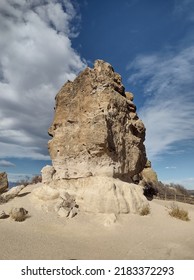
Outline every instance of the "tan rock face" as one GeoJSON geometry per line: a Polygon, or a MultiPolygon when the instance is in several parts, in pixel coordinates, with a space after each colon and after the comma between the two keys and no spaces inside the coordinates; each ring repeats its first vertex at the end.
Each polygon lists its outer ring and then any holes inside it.
{"type": "MultiPolygon", "coordinates": [[[[100,213],[113,213],[115,214],[140,213],[143,208],[148,205],[147,199],[143,194],[143,188],[140,186],[134,184],[130,184],[114,178],[98,176],[90,176],[92,177],[85,178],[65,180],[54,180],[48,185],[43,185],[42,188],[38,188],[34,189],[33,194],[34,198],[38,199],[37,203],[41,203],[41,208],[48,212],[53,210],[54,208],[57,213],[61,208],[59,207],[61,204],[61,199],[66,199],[66,193],[75,198],[76,203],[79,207],[79,212],[100,213]]],[[[63,213],[60,211],[59,216],[63,213]]]]}
{"type": "Polygon", "coordinates": [[[1,174],[0,172],[0,194],[8,190],[8,180],[6,172],[2,172],[1,174]]]}
{"type": "Polygon", "coordinates": [[[150,185],[155,186],[155,188],[158,184],[158,182],[157,173],[153,170],[151,166],[151,163],[148,159],[145,166],[145,167],[140,174],[140,176],[142,179],[143,185],[147,184],[150,185]]]}
{"type": "Polygon", "coordinates": [[[53,179],[67,179],[101,175],[113,177],[124,177],[129,178],[135,174],[140,173],[144,167],[146,162],[146,157],[145,148],[143,143],[145,138],[145,128],[142,122],[138,117],[136,113],[136,107],[133,102],[133,95],[130,93],[126,93],[119,74],[115,73],[111,65],[101,60],[97,60],[94,65],[93,69],[87,68],[72,82],[68,81],[61,89],[56,97],[56,104],[54,120],[49,130],[49,134],[53,137],[49,142],[49,150],[53,166],[56,171],[53,175],[53,179]]]}

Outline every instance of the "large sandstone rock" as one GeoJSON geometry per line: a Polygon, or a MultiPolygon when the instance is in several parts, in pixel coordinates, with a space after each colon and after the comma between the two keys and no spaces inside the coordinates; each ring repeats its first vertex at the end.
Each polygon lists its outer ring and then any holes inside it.
{"type": "Polygon", "coordinates": [[[106,215],[104,223],[107,225],[115,223],[117,214],[124,213],[141,213],[142,210],[148,203],[144,195],[142,186],[129,183],[134,174],[138,174],[142,171],[146,163],[146,157],[145,148],[143,143],[145,138],[145,128],[142,122],[138,117],[136,113],[136,107],[133,102],[133,94],[125,91],[120,75],[115,73],[111,65],[101,60],[97,60],[94,65],[93,69],[87,68],[72,82],[68,81],[59,92],[56,97],[56,104],[54,120],[49,130],[49,134],[53,137],[49,142],[49,150],[52,161],[52,166],[47,166],[42,169],[42,184],[34,190],[32,196],[45,211],[56,211],[60,217],[74,217],[79,211],[83,212],[100,213],[106,215]]]}
{"type": "Polygon", "coordinates": [[[134,184],[130,184],[114,178],[98,176],[95,177],[91,176],[92,177],[85,178],[66,180],[59,180],[53,181],[48,185],[44,185],[40,188],[36,188],[33,192],[33,197],[35,197],[41,205],[44,210],[49,211],[58,211],[60,210],[58,206],[65,198],[67,193],[72,197],[74,197],[76,203],[79,207],[79,211],[83,212],[98,213],[110,213],[116,214],[139,213],[148,203],[146,199],[143,195],[143,188],[140,186],[134,184]]]}
{"type": "Polygon", "coordinates": [[[141,172],[145,166],[146,160],[145,148],[143,143],[145,138],[145,128],[142,122],[138,117],[136,113],[136,107],[133,102],[133,95],[130,93],[126,93],[119,74],[115,73],[111,65],[101,60],[97,60],[94,65],[94,69],[86,68],[73,82],[69,81],[62,87],[56,97],[56,104],[54,120],[49,130],[49,134],[53,137],[49,142],[49,150],[53,166],[56,172],[51,171],[53,180],[62,179],[81,178],[91,176],[107,176],[117,178],[124,178],[129,181],[132,176],[141,172]]]}
{"type": "Polygon", "coordinates": [[[0,172],[0,194],[8,190],[8,180],[6,172],[2,172],[1,174],[0,172]]]}

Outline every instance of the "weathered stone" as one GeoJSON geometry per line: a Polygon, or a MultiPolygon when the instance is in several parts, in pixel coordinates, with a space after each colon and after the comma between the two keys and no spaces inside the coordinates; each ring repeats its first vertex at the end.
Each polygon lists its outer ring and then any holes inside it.
{"type": "Polygon", "coordinates": [[[101,60],[97,60],[94,65],[93,69],[87,68],[72,82],[68,81],[61,89],[56,97],[56,106],[54,120],[48,132],[53,137],[48,144],[53,166],[46,166],[42,170],[43,183],[31,193],[33,197],[45,211],[56,211],[60,217],[74,217],[78,212],[78,204],[80,212],[99,213],[104,214],[106,218],[103,223],[106,225],[110,225],[115,223],[117,214],[124,213],[138,213],[149,204],[143,194],[143,187],[139,185],[131,184],[133,175],[140,174],[146,163],[146,155],[145,148],[143,143],[145,139],[145,128],[143,122],[138,118],[132,94],[125,91],[120,74],[116,73],[111,65],[101,60]]]}
{"type": "Polygon", "coordinates": [[[57,212],[61,216],[68,216],[68,210],[76,207],[75,202],[79,207],[79,211],[83,212],[98,213],[112,213],[116,214],[125,213],[138,213],[143,207],[147,205],[147,201],[143,193],[143,188],[140,186],[134,184],[130,184],[114,178],[97,176],[91,176],[91,177],[76,179],[53,180],[48,186],[45,185],[41,188],[36,188],[33,192],[33,196],[38,198],[38,201],[41,205],[43,209],[45,204],[48,210],[48,205],[53,205],[53,210],[57,212]],[[63,206],[63,202],[66,191],[72,199],[71,202],[74,202],[67,208],[63,206]],[[52,201],[55,201],[54,205],[52,201]],[[64,209],[62,211],[59,209],[64,209]],[[52,194],[55,193],[55,196],[52,194]]]}
{"type": "Polygon", "coordinates": [[[152,166],[151,165],[151,161],[149,160],[147,160],[145,166],[145,168],[151,168],[152,166]]]}
{"type": "Polygon", "coordinates": [[[2,195],[0,195],[0,205],[6,203],[7,202],[5,198],[2,197],[2,195]]]}
{"type": "Polygon", "coordinates": [[[142,187],[143,185],[144,193],[145,197],[149,200],[152,200],[155,194],[156,196],[158,192],[157,188],[158,184],[158,180],[156,172],[151,168],[151,161],[147,160],[145,167],[142,171],[142,172],[134,176],[133,179],[137,178],[137,182],[136,183],[141,185],[142,187]]]}
{"type": "Polygon", "coordinates": [[[78,208],[76,207],[74,207],[70,210],[69,215],[69,216],[67,217],[72,218],[78,214],[78,208]]]}
{"type": "Polygon", "coordinates": [[[9,217],[9,215],[7,215],[3,210],[1,211],[0,212],[0,219],[5,219],[9,217]]]}
{"type": "Polygon", "coordinates": [[[0,172],[0,194],[8,190],[8,180],[6,172],[2,172],[1,174],[0,172]]]}
{"type": "Polygon", "coordinates": [[[46,166],[42,168],[41,172],[42,176],[42,183],[50,183],[48,182],[52,181],[54,173],[55,173],[55,170],[53,166],[47,165],[46,166]]]}
{"type": "Polygon", "coordinates": [[[122,178],[123,177],[130,179],[133,175],[140,173],[144,168],[146,161],[146,157],[145,148],[143,143],[145,138],[145,128],[135,112],[136,108],[132,101],[132,95],[128,93],[126,98],[125,90],[120,75],[116,73],[111,65],[101,60],[97,60],[94,65],[93,69],[87,68],[72,82],[68,81],[61,89],[56,97],[56,109],[53,123],[49,129],[49,133],[53,138],[49,143],[49,150],[55,172],[52,173],[53,180],[60,179],[65,179],[78,178],[90,176],[105,176],[122,178]]]}
{"type": "Polygon", "coordinates": [[[40,187],[33,190],[33,193],[38,199],[43,201],[54,200],[58,199],[60,196],[60,194],[58,190],[50,187],[46,185],[42,184],[41,186],[40,184],[40,187]]]}
{"type": "Polygon", "coordinates": [[[126,98],[131,101],[133,101],[134,97],[132,93],[130,92],[125,92],[126,98]]]}
{"type": "Polygon", "coordinates": [[[29,212],[25,209],[21,207],[19,208],[12,208],[12,210],[10,212],[10,217],[14,220],[20,222],[25,220],[28,213],[29,212]]]}
{"type": "Polygon", "coordinates": [[[140,175],[142,179],[144,185],[151,185],[157,187],[158,181],[157,174],[151,167],[151,162],[147,162],[147,167],[145,167],[142,171],[140,175]]]}
{"type": "Polygon", "coordinates": [[[25,187],[24,185],[19,185],[21,186],[17,186],[12,188],[8,191],[7,192],[2,194],[1,196],[4,200],[5,201],[7,202],[8,201],[11,199],[15,198],[25,187]]]}

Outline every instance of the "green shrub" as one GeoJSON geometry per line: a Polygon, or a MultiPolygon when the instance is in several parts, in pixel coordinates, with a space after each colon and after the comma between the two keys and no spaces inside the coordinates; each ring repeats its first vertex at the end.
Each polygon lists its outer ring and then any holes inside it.
{"type": "Polygon", "coordinates": [[[178,207],[180,206],[173,204],[172,203],[169,213],[169,215],[176,218],[180,219],[184,221],[188,221],[190,220],[188,216],[188,211],[185,210],[178,207]]]}

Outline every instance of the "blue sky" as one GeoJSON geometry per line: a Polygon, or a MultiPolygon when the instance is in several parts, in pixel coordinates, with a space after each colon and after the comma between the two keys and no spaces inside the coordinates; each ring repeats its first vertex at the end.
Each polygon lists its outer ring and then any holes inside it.
{"type": "Polygon", "coordinates": [[[102,59],[112,64],[116,72],[121,74],[126,90],[134,93],[138,114],[145,124],[147,130],[146,135],[146,146],[148,158],[152,161],[152,165],[161,181],[179,183],[190,189],[194,189],[194,21],[194,0],[76,0],[0,0],[0,154],[0,171],[7,171],[10,181],[15,181],[35,174],[39,174],[42,167],[50,163],[47,147],[48,138],[47,131],[53,119],[54,96],[67,79],[73,80],[78,73],[87,66],[91,66],[96,59],[102,59]]]}

